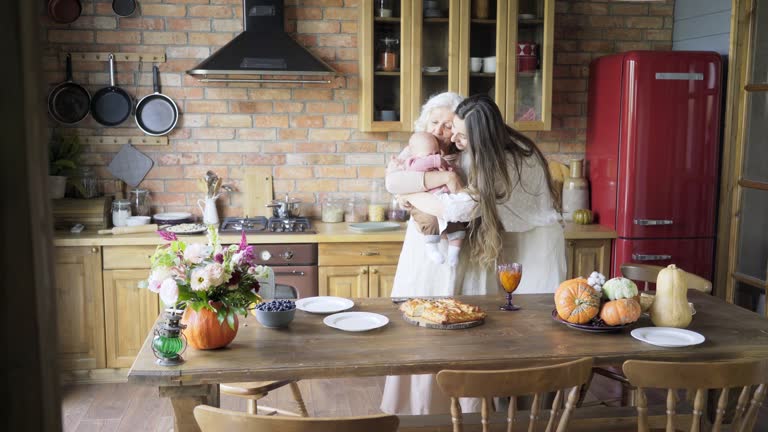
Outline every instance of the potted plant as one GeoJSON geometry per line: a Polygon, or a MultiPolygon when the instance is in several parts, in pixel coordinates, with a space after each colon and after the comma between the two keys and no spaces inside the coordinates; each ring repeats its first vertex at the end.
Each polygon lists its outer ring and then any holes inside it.
{"type": "Polygon", "coordinates": [[[208,243],[187,243],[177,238],[175,234],[164,231],[157,232],[170,243],[158,247],[151,258],[151,271],[148,279],[138,285],[158,294],[165,304],[184,311],[181,323],[187,326],[184,333],[190,346],[199,349],[212,349],[224,347],[234,339],[239,325],[237,315],[247,316],[247,310],[262,301],[258,294],[260,283],[269,279],[271,271],[270,267],[254,265],[253,247],[248,245],[243,231],[240,245],[220,246],[216,226],[210,225],[208,231],[208,243]]]}
{"type": "Polygon", "coordinates": [[[49,189],[50,197],[54,199],[63,198],[65,194],[68,175],[72,174],[77,169],[82,150],[77,136],[55,136],[49,149],[49,189]]]}

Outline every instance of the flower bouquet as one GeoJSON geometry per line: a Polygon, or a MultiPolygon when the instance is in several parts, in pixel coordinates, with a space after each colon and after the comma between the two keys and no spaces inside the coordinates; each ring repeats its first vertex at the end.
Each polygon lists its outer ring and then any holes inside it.
{"type": "MultiPolygon", "coordinates": [[[[247,244],[244,232],[239,245],[221,246],[215,226],[211,225],[207,230],[208,243],[187,243],[178,239],[175,234],[162,231],[157,233],[170,243],[159,246],[151,258],[151,271],[147,280],[141,282],[140,286],[158,294],[165,304],[180,309],[185,309],[183,322],[195,319],[198,315],[215,317],[219,327],[229,327],[233,339],[238,325],[237,315],[247,316],[247,308],[262,301],[258,293],[260,287],[259,280],[267,280],[271,271],[267,266],[253,265],[253,248],[247,244]]],[[[186,332],[190,345],[197,348],[194,339],[195,328],[189,328],[186,332]]],[[[206,322],[205,327],[217,326],[215,322],[206,322]]]]}

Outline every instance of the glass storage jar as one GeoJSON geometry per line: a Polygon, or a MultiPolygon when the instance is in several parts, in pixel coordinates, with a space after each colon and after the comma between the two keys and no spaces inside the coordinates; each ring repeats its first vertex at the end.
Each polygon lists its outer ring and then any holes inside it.
{"type": "Polygon", "coordinates": [[[371,202],[368,206],[368,220],[374,222],[381,222],[386,220],[387,211],[389,206],[388,203],[382,202],[371,202]]]}
{"type": "Polygon", "coordinates": [[[81,167],[75,180],[74,178],[76,195],[81,198],[89,199],[90,198],[94,198],[98,196],[98,182],[94,170],[90,167],[81,167]]]}
{"type": "Polygon", "coordinates": [[[407,220],[409,215],[407,210],[401,207],[396,197],[393,197],[390,206],[388,214],[388,219],[391,221],[402,222],[407,220]]]}
{"type": "Polygon", "coordinates": [[[365,222],[368,216],[367,213],[368,210],[367,205],[368,205],[367,200],[361,199],[350,199],[346,206],[346,210],[344,216],[346,222],[365,222]]]}
{"type": "Polygon", "coordinates": [[[118,227],[127,226],[127,218],[131,216],[131,205],[130,200],[122,199],[112,201],[112,222],[113,226],[118,227]]]}
{"type": "Polygon", "coordinates": [[[150,216],[151,210],[151,201],[149,197],[149,191],[145,189],[135,189],[130,191],[130,195],[131,211],[133,216],[150,216]]]}
{"type": "Polygon", "coordinates": [[[331,223],[336,223],[344,221],[344,216],[345,210],[343,201],[331,199],[326,199],[322,204],[321,214],[321,218],[322,222],[331,223]]]}

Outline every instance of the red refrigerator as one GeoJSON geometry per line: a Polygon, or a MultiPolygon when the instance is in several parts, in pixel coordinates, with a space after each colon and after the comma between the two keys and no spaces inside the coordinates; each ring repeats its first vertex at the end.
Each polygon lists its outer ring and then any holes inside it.
{"type": "Polygon", "coordinates": [[[685,270],[711,280],[713,275],[716,206],[719,166],[722,76],[720,55],[713,52],[655,51],[634,51],[598,58],[590,66],[586,156],[588,177],[590,181],[592,208],[599,223],[613,227],[619,234],[612,251],[611,276],[619,275],[621,263],[636,262],[667,266],[673,263],[685,270]]]}

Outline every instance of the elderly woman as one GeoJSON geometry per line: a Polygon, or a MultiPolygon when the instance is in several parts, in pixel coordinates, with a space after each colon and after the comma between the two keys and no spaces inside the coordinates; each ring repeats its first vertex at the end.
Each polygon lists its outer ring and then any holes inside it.
{"type": "MultiPolygon", "coordinates": [[[[452,222],[470,222],[469,248],[463,248],[458,268],[453,272],[449,266],[433,264],[424,258],[425,249],[413,224],[409,223],[396,275],[392,296],[411,296],[480,295],[498,291],[493,265],[499,260],[513,260],[523,264],[523,278],[517,293],[553,292],[565,276],[565,247],[560,215],[554,204],[554,192],[544,156],[533,141],[506,125],[496,104],[486,96],[474,96],[461,102],[455,109],[456,115],[451,119],[452,143],[461,154],[460,158],[464,179],[432,179],[428,177],[404,180],[401,173],[389,173],[387,183],[393,193],[406,194],[403,198],[422,211],[452,222]],[[432,181],[455,181],[459,186],[449,186],[454,193],[437,196],[423,192],[426,187],[436,186],[432,181]]],[[[449,412],[449,400],[438,390],[433,374],[387,378],[381,409],[387,413],[408,414],[433,414],[449,412]]],[[[463,399],[462,412],[479,411],[478,399],[463,399]]],[[[447,177],[450,173],[436,173],[447,177]]]]}

